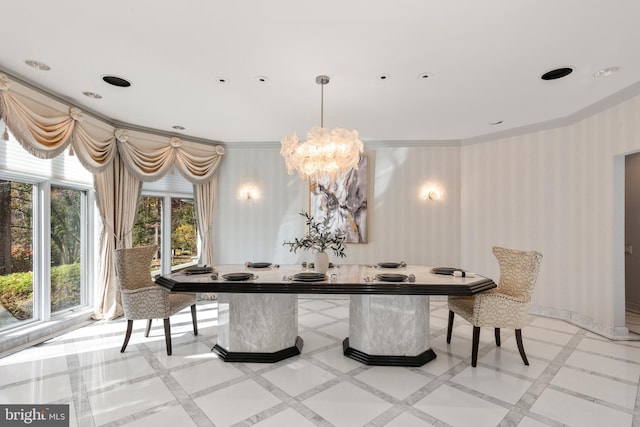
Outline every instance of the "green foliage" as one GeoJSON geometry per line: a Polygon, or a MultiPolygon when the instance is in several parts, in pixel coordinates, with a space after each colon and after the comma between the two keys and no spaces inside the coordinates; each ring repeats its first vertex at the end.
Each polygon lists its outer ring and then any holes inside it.
{"type": "Polygon", "coordinates": [[[137,246],[155,244],[159,244],[161,222],[162,202],[162,198],[149,196],[144,196],[139,199],[136,221],[133,230],[133,246],[137,246]]]}
{"type": "MultiPolygon", "coordinates": [[[[0,303],[15,317],[20,320],[30,319],[33,315],[33,272],[21,272],[0,276],[0,303]]],[[[80,263],[75,263],[51,268],[51,284],[52,312],[75,306],[80,304],[80,263]]]]}
{"type": "Polygon", "coordinates": [[[52,265],[60,265],[71,264],[80,260],[81,232],[81,191],[52,186],[51,191],[51,255],[52,265]]]}
{"type": "Polygon", "coordinates": [[[32,317],[33,296],[33,272],[21,272],[0,276],[0,303],[15,317],[20,320],[28,319],[32,317]]]}
{"type": "MultiPolygon", "coordinates": [[[[187,255],[189,256],[197,252],[197,232],[194,201],[177,198],[171,198],[171,246],[174,256],[187,255]]],[[[139,201],[136,219],[133,230],[133,246],[156,244],[161,244],[162,205],[163,197],[142,196],[139,201]]],[[[185,262],[183,258],[173,262],[179,264],[185,262]]]]}
{"type": "Polygon", "coordinates": [[[326,217],[322,222],[315,222],[314,219],[308,212],[303,211],[299,214],[304,217],[309,228],[307,234],[300,238],[296,238],[292,241],[284,241],[283,246],[289,246],[291,252],[295,252],[299,249],[307,250],[311,249],[319,252],[327,249],[331,249],[337,257],[346,257],[345,248],[343,243],[346,237],[342,230],[338,230],[334,231],[330,229],[329,224],[330,218],[326,217]]]}
{"type": "Polygon", "coordinates": [[[193,225],[189,224],[180,224],[175,228],[172,241],[172,248],[180,249],[181,254],[189,254],[193,252],[195,248],[195,243],[197,242],[196,229],[193,225]]]}
{"type": "Polygon", "coordinates": [[[74,263],[51,268],[51,306],[52,312],[58,311],[75,306],[79,305],[81,301],[81,297],[80,286],[81,282],[80,271],[80,263],[74,263]]]}

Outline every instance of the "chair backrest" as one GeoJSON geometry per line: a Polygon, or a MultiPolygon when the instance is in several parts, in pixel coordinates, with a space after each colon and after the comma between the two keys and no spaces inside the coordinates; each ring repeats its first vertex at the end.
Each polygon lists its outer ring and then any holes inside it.
{"type": "Polygon", "coordinates": [[[497,247],[493,247],[493,252],[498,261],[500,269],[500,277],[497,290],[502,293],[530,301],[540,268],[542,260],[542,253],[537,251],[524,251],[497,247]]]}
{"type": "Polygon", "coordinates": [[[131,248],[115,249],[115,259],[116,273],[121,287],[125,289],[131,290],[154,285],[151,277],[150,270],[153,257],[158,249],[158,245],[150,245],[131,248]]]}

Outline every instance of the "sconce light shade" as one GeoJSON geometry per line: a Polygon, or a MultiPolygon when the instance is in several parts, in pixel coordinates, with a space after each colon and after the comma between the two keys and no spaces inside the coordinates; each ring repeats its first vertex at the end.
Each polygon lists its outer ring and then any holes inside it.
{"type": "Polygon", "coordinates": [[[426,184],[421,190],[420,194],[420,198],[424,200],[440,200],[442,196],[442,190],[438,186],[431,184],[426,184]]]}
{"type": "Polygon", "coordinates": [[[260,194],[257,187],[252,184],[243,184],[238,191],[237,196],[238,199],[244,202],[251,202],[256,200],[260,198],[260,194]]]}

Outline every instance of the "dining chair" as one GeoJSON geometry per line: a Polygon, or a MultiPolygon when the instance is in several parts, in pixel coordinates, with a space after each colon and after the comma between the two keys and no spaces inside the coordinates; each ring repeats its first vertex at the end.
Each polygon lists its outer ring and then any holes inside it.
{"type": "Polygon", "coordinates": [[[157,244],[131,248],[115,249],[116,272],[121,292],[121,297],[124,315],[127,320],[127,328],[124,342],[120,351],[124,353],[130,338],[134,320],[147,319],[147,324],[144,337],[148,337],[153,319],[163,319],[167,354],[172,355],[170,322],[169,317],[185,308],[191,306],[191,311],[194,335],[198,335],[196,311],[196,294],[172,293],[168,290],[154,283],[150,275],[151,263],[158,248],[157,244]]]}
{"type": "Polygon", "coordinates": [[[450,343],[455,314],[459,315],[473,325],[472,351],[472,366],[476,368],[477,362],[480,332],[480,327],[493,327],[495,331],[495,339],[497,347],[501,346],[500,333],[501,328],[515,328],[516,343],[521,357],[525,365],[529,365],[522,342],[522,328],[527,323],[530,301],[540,268],[542,260],[542,253],[535,251],[524,251],[504,248],[495,246],[493,252],[500,266],[500,276],[497,288],[470,297],[448,296],[449,315],[447,333],[447,343],[450,343]]]}

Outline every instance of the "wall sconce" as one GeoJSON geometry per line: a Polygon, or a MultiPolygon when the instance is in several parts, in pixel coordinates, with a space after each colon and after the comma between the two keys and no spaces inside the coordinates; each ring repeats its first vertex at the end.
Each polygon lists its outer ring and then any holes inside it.
{"type": "Polygon", "coordinates": [[[441,200],[443,192],[440,187],[432,184],[427,184],[423,186],[420,192],[420,198],[424,200],[441,200]]]}
{"type": "Polygon", "coordinates": [[[260,198],[260,194],[257,187],[252,184],[245,184],[240,187],[237,194],[237,198],[242,201],[250,203],[260,198]]]}

